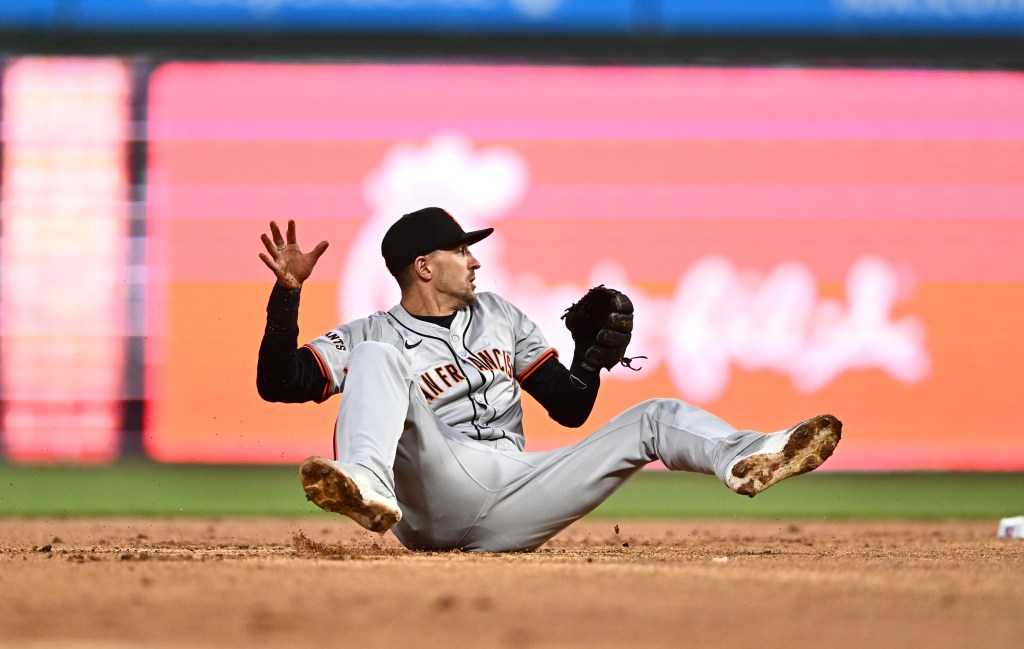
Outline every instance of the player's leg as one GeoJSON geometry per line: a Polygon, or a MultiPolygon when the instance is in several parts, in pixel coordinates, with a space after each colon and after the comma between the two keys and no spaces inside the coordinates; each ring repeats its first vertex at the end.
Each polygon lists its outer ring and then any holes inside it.
{"type": "Polygon", "coordinates": [[[394,467],[397,446],[404,430],[410,403],[411,372],[407,363],[393,346],[370,341],[355,346],[350,355],[346,383],[335,427],[335,460],[317,457],[308,458],[299,470],[306,497],[323,509],[348,516],[370,531],[385,532],[399,522],[403,515],[396,498],[394,467]]]}
{"type": "Polygon", "coordinates": [[[308,458],[300,467],[300,476],[307,498],[323,509],[348,516],[369,530],[383,532],[394,526],[403,517],[395,496],[392,466],[408,407],[408,371],[392,348],[372,341],[356,345],[350,357],[349,374],[336,425],[335,438],[336,460],[318,457],[308,458]]]}
{"type": "Polygon", "coordinates": [[[737,480],[729,478],[737,467],[761,475],[760,490],[783,478],[809,470],[829,456],[839,438],[839,420],[818,418],[774,435],[735,430],[724,421],[699,408],[677,400],[657,399],[632,407],[577,444],[557,451],[520,454],[532,466],[528,474],[499,491],[482,516],[481,523],[465,538],[465,549],[500,551],[533,549],[596,507],[646,464],[660,459],[669,469],[713,474],[736,491],[737,480]],[[799,449],[790,448],[787,458],[787,441],[799,438],[799,449]]]}
{"type": "MultiPolygon", "coordinates": [[[[369,530],[382,532],[391,528],[406,547],[435,548],[454,548],[472,525],[491,494],[464,471],[452,449],[476,444],[439,422],[421,392],[405,358],[393,346],[365,341],[353,350],[337,423],[335,443],[338,459],[310,458],[304,463],[300,473],[307,497],[323,509],[348,516],[369,530]]],[[[493,450],[477,444],[481,452],[489,453],[493,450]]]]}

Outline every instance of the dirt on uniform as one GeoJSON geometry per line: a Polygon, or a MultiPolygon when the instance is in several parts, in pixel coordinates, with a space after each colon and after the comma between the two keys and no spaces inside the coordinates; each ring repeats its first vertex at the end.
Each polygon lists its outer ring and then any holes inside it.
{"type": "Polygon", "coordinates": [[[662,521],[582,521],[535,552],[518,554],[416,553],[405,551],[392,536],[374,535],[343,519],[325,516],[294,519],[0,520],[0,646],[7,647],[436,647],[857,647],[1024,647],[1024,540],[996,539],[996,522],[662,521]]]}

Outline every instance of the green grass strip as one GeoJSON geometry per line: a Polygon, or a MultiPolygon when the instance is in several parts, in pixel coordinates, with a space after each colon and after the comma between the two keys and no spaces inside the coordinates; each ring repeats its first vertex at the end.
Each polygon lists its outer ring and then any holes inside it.
{"type": "Polygon", "coordinates": [[[0,516],[207,516],[220,515],[231,516],[298,515],[319,511],[306,500],[299,484],[297,467],[241,465],[181,465],[129,461],[106,467],[37,467],[0,465],[0,516]]]}
{"type": "Polygon", "coordinates": [[[753,498],[736,495],[711,477],[653,472],[646,472],[637,480],[632,481],[594,512],[595,517],[779,517],[824,518],[990,519],[1024,514],[1024,473],[944,473],[918,472],[896,473],[817,473],[798,477],[779,484],[753,498]]]}
{"type": "MultiPolygon", "coordinates": [[[[990,519],[1024,514],[1024,473],[817,473],[789,480],[752,499],[732,494],[713,477],[646,470],[634,478],[590,515],[596,518],[772,517],[827,518],[990,519]]],[[[109,516],[285,516],[315,514],[320,512],[304,499],[294,466],[168,465],[137,461],[101,468],[59,467],[32,467],[0,464],[0,516],[44,517],[109,516]]]]}

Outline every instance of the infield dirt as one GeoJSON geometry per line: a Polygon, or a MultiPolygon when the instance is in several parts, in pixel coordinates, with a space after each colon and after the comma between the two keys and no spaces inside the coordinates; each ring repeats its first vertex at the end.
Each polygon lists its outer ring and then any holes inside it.
{"type": "Polygon", "coordinates": [[[323,516],[298,519],[0,520],[0,646],[7,647],[446,647],[931,647],[1020,647],[1024,641],[1024,541],[995,539],[996,522],[658,521],[582,521],[537,551],[523,554],[410,553],[389,536],[371,534],[340,518],[323,516]]]}

